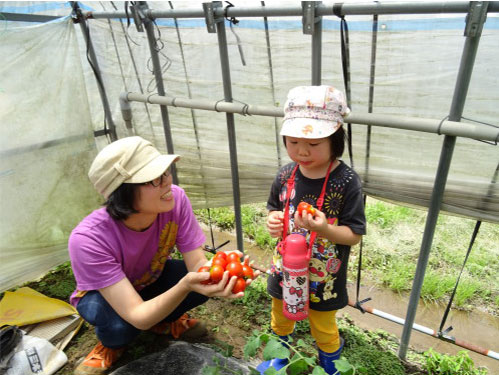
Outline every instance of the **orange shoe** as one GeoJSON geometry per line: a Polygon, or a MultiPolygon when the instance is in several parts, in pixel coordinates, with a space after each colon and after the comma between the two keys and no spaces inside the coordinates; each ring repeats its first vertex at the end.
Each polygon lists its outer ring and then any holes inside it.
{"type": "Polygon", "coordinates": [[[105,347],[99,342],[94,348],[78,366],[74,371],[74,375],[97,375],[106,374],[107,370],[117,361],[123,352],[125,348],[117,349],[113,349],[105,347]]]}
{"type": "Polygon", "coordinates": [[[174,339],[183,338],[195,338],[203,336],[207,333],[206,325],[197,319],[191,319],[187,314],[183,314],[180,318],[173,322],[161,322],[157,324],[150,329],[154,333],[166,335],[171,335],[174,339]]]}

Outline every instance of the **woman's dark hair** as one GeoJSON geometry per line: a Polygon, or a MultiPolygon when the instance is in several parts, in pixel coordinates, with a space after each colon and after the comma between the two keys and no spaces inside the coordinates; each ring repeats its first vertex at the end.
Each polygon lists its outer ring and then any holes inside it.
{"type": "MultiPolygon", "coordinates": [[[[329,137],[331,141],[331,153],[334,159],[340,158],[343,154],[345,147],[346,134],[344,129],[343,126],[340,126],[337,131],[329,136],[329,137]]],[[[283,136],[283,142],[286,147],[286,136],[283,136]]]]}
{"type": "Polygon", "coordinates": [[[135,184],[123,183],[110,195],[104,205],[106,206],[106,210],[113,219],[118,220],[124,220],[128,218],[131,214],[139,212],[134,209],[135,192],[139,185],[140,184],[135,184]]]}

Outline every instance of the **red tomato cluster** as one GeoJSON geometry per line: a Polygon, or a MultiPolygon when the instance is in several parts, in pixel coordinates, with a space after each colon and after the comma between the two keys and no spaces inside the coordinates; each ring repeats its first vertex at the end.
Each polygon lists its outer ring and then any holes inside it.
{"type": "Polygon", "coordinates": [[[299,203],[297,209],[298,213],[301,215],[302,212],[305,211],[313,216],[316,214],[316,209],[311,204],[302,201],[302,202],[299,203]]]}
{"type": "Polygon", "coordinates": [[[205,266],[201,267],[197,272],[209,272],[211,277],[207,280],[202,282],[202,284],[214,284],[219,282],[223,277],[225,271],[229,271],[229,281],[232,276],[236,276],[237,278],[235,285],[231,292],[235,294],[244,291],[246,287],[246,279],[254,279],[254,274],[252,268],[249,266],[247,258],[243,264],[237,252],[231,252],[227,253],[223,252],[217,252],[212,260],[212,264],[211,267],[205,266]]]}

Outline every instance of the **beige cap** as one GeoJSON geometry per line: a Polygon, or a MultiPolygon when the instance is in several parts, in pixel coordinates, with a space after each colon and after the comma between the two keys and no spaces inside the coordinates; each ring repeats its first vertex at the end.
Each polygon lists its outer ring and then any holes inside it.
{"type": "Polygon", "coordinates": [[[91,166],[88,175],[96,190],[107,199],[111,193],[117,189],[122,183],[142,183],[151,181],[160,176],[171,164],[179,159],[179,155],[163,155],[148,141],[138,136],[124,138],[116,141],[108,145],[98,153],[91,166]]]}

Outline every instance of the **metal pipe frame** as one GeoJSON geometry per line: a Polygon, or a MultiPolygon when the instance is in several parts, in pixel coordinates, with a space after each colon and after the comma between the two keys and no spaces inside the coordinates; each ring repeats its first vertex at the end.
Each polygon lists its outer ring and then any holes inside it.
{"type": "Polygon", "coordinates": [[[28,22],[45,23],[51,21],[62,18],[58,16],[42,15],[31,14],[15,13],[4,12],[0,14],[2,15],[4,21],[24,22],[28,22]]]}
{"type": "MultiPolygon", "coordinates": [[[[456,140],[455,136],[446,135],[443,144],[433,190],[431,197],[420,251],[418,259],[416,271],[412,287],[398,354],[401,359],[405,359],[414,322],[428,261],[439,213],[441,206],[456,140]]],[[[471,78],[474,63],[478,48],[481,33],[478,32],[473,35],[467,34],[464,46],[459,70],[449,114],[449,120],[454,121],[460,121],[462,114],[471,78]]],[[[467,24],[477,21],[478,30],[480,30],[486,18],[472,17],[472,12],[483,12],[486,16],[487,8],[487,4],[483,5],[482,2],[477,2],[478,6],[472,5],[467,20],[467,24]]]]}
{"type": "MultiPolygon", "coordinates": [[[[157,91],[159,95],[165,95],[165,91],[158,51],[156,50],[156,46],[154,32],[154,25],[152,20],[145,17],[142,21],[146,31],[151,56],[151,60],[153,67],[153,72],[155,79],[157,91]]],[[[175,154],[168,112],[167,106],[161,105],[160,106],[161,117],[165,135],[166,147],[169,154],[175,154]]],[[[171,166],[171,171],[173,183],[177,185],[179,182],[175,162],[171,166]]],[[[142,12],[147,11],[148,7],[147,2],[141,1],[139,5],[142,12]]]]}
{"type": "MultiPolygon", "coordinates": [[[[431,199],[413,286],[407,311],[398,357],[405,359],[411,332],[414,327],[414,320],[440,208],[457,136],[463,136],[474,139],[499,141],[499,131],[495,129],[460,123],[463,108],[467,93],[480,36],[480,31],[472,35],[467,35],[449,116],[449,120],[413,119],[407,117],[369,114],[351,114],[348,118],[348,123],[354,123],[422,131],[445,135],[431,199]]],[[[282,112],[280,109],[245,106],[233,107],[229,63],[224,21],[224,17],[260,17],[283,16],[300,16],[304,15],[302,7],[269,7],[265,6],[242,8],[231,7],[223,8],[220,2],[213,2],[213,15],[217,21],[216,28],[218,39],[224,89],[225,102],[212,104],[196,102],[198,106],[206,106],[211,108],[195,108],[220,111],[225,109],[228,129],[238,247],[243,250],[240,210],[239,183],[237,161],[237,152],[235,138],[234,113],[255,114],[282,112]]],[[[403,14],[468,13],[468,23],[472,15],[471,11],[483,2],[440,1],[432,3],[408,2],[360,4],[342,4],[338,14],[333,11],[333,6],[320,3],[315,6],[315,17],[328,16],[403,14]]],[[[204,18],[205,14],[203,9],[157,11],[144,8],[144,16],[151,19],[160,18],[204,18]]],[[[315,26],[312,41],[312,84],[320,84],[321,76],[321,62],[318,41],[321,41],[321,34],[316,34],[315,26]]],[[[88,12],[84,15],[88,18],[126,18],[125,12],[88,12]]],[[[499,12],[499,2],[485,2],[488,12],[499,12]]],[[[161,100],[171,101],[170,105],[179,106],[186,99],[174,98],[161,98],[161,100]]],[[[152,102],[159,101],[160,97],[147,96],[140,99],[152,104],[166,104],[152,102]]],[[[127,100],[133,100],[134,93],[127,93],[127,100]]],[[[481,18],[479,25],[480,30],[486,18],[481,18]]],[[[316,32],[322,33],[320,22],[316,32]]]]}
{"type": "MultiPolygon", "coordinates": [[[[414,117],[357,112],[352,112],[345,118],[351,123],[362,125],[367,125],[415,131],[453,136],[495,142],[499,142],[499,130],[498,128],[472,123],[414,117]]],[[[224,101],[214,101],[176,97],[172,97],[160,96],[156,94],[148,95],[131,92],[121,94],[126,100],[166,106],[223,112],[244,115],[255,115],[273,117],[284,117],[283,108],[277,107],[235,103],[224,101]]]]}
{"type": "MultiPolygon", "coordinates": [[[[312,36],[312,51],[311,74],[312,72],[311,81],[312,85],[317,86],[321,85],[322,79],[322,17],[319,15],[315,21],[314,30],[312,36]]],[[[316,2],[314,13],[317,9],[321,2],[316,2]]]]}
{"type": "MultiPolygon", "coordinates": [[[[417,331],[434,337],[438,339],[452,343],[456,345],[473,351],[480,354],[499,360],[499,353],[492,350],[483,348],[471,343],[456,338],[452,336],[446,335],[441,334],[433,329],[427,327],[413,322],[412,329],[417,331]]],[[[367,306],[362,306],[363,310],[371,314],[396,323],[405,326],[406,320],[396,316],[374,308],[367,306]]],[[[355,302],[354,301],[349,301],[348,305],[356,309],[355,302]]]]}
{"type": "MultiPolygon", "coordinates": [[[[267,50],[268,61],[272,95],[272,99],[274,106],[276,102],[273,69],[272,54],[271,50],[270,37],[268,23],[268,18],[263,16],[265,31],[265,35],[267,50]]],[[[280,145],[280,141],[279,128],[276,117],[274,120],[274,127],[276,146],[276,152],[278,163],[278,167],[281,168],[282,166],[282,159],[280,145]]],[[[263,1],[260,3],[265,7],[265,2],[263,1]]]]}
{"type": "MultiPolygon", "coordinates": [[[[239,177],[237,151],[234,114],[227,112],[226,117],[230,156],[231,172],[233,196],[235,220],[237,243],[237,248],[244,253],[244,248],[242,223],[239,177]]],[[[223,16],[219,17],[215,19],[221,65],[223,86],[224,90],[224,98],[226,102],[232,102],[232,93],[230,67],[227,42],[225,24],[225,20],[223,16]]],[[[222,2],[213,2],[214,6],[214,11],[222,9],[222,2]]]]}
{"type": "MultiPolygon", "coordinates": [[[[469,2],[465,1],[441,1],[429,3],[423,2],[404,2],[400,2],[374,3],[346,3],[342,5],[340,16],[356,15],[419,14],[456,13],[467,13],[469,9],[469,2]]],[[[279,7],[232,7],[225,9],[219,8],[214,11],[214,16],[243,17],[302,16],[303,11],[301,6],[285,7],[279,7]]],[[[204,18],[204,13],[202,9],[164,10],[154,10],[150,9],[145,12],[145,16],[149,18],[204,18]]],[[[90,11],[84,13],[86,17],[98,19],[107,18],[126,18],[126,13],[123,11],[114,11],[116,12],[102,11],[98,12],[90,11]]],[[[334,15],[333,8],[333,4],[322,4],[317,6],[316,13],[319,16],[330,16],[334,15]]],[[[499,12],[499,2],[489,2],[489,12],[499,12]]]]}

